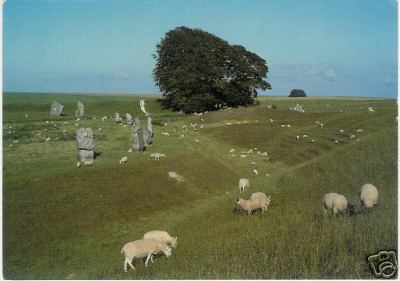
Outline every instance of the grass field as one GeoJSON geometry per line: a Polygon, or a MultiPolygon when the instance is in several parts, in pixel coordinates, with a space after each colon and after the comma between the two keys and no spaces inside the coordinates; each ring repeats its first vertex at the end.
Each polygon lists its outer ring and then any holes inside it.
{"type": "Polygon", "coordinates": [[[211,112],[200,116],[188,116],[162,109],[154,96],[144,96],[154,122],[154,143],[142,154],[127,153],[131,145],[130,128],[118,125],[111,119],[101,120],[102,116],[128,112],[145,120],[138,106],[140,96],[5,93],[3,98],[3,274],[5,279],[200,279],[341,278],[374,278],[366,259],[381,250],[397,250],[397,122],[397,103],[392,100],[356,98],[305,98],[259,97],[259,106],[211,112]],[[154,229],[166,230],[178,238],[178,246],[170,258],[159,257],[148,267],[136,260],[136,271],[123,272],[123,257],[120,252],[126,242],[140,239],[145,232],[154,229]],[[375,184],[380,192],[379,204],[374,210],[351,217],[343,215],[336,218],[323,215],[322,196],[329,191],[341,193],[360,210],[358,192],[361,185],[368,182],[375,184]],[[101,153],[93,166],[76,168],[75,131],[81,127],[91,127],[95,135],[95,150],[101,153]],[[271,195],[271,204],[266,214],[256,213],[250,216],[232,212],[237,196],[248,198],[256,190],[271,195]],[[54,99],[65,106],[65,116],[58,118],[50,117],[50,104],[54,99]],[[76,121],[74,115],[77,100],[84,103],[86,114],[97,119],[76,121]],[[241,152],[255,147],[268,153],[268,158],[253,153],[245,159],[239,159],[241,152]],[[251,187],[239,196],[238,183],[240,178],[250,178],[251,187]],[[184,183],[168,179],[168,171],[175,171],[185,177],[184,183]],[[305,105],[305,114],[286,110],[297,103],[305,105]],[[167,157],[158,162],[148,156],[154,152],[165,153],[167,157]],[[350,136],[359,128],[365,131],[350,141],[350,136]],[[119,158],[129,156],[127,165],[119,165],[119,158]],[[196,131],[191,130],[190,122],[204,126],[196,131]],[[297,140],[296,136],[305,134],[310,138],[297,140]],[[291,128],[281,128],[281,124],[291,124],[291,128]],[[252,169],[257,169],[260,175],[254,176],[252,169]],[[368,114],[369,105],[376,110],[368,114]],[[272,103],[278,109],[267,109],[272,103]],[[162,136],[161,132],[168,132],[171,136],[162,136]],[[315,121],[324,123],[322,129],[315,121]],[[181,130],[187,124],[189,131],[181,130]],[[227,153],[232,147],[236,153],[227,153]],[[43,141],[50,136],[52,141],[43,141]]]}

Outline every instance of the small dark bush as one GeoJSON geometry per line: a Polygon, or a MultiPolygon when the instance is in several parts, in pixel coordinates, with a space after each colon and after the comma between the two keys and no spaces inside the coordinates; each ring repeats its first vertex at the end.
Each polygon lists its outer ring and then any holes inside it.
{"type": "Polygon", "coordinates": [[[306,93],[303,90],[299,89],[293,89],[290,94],[289,97],[306,97],[306,93]]]}

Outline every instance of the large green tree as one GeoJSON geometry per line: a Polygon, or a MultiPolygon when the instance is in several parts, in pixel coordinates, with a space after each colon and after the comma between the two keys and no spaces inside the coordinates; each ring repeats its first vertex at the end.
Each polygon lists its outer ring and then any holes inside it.
{"type": "Polygon", "coordinates": [[[185,27],[178,27],[173,30],[167,32],[165,36],[157,46],[156,52],[153,56],[157,62],[153,71],[153,77],[156,84],[164,95],[163,105],[174,110],[182,110],[186,112],[196,112],[215,109],[215,104],[222,104],[233,107],[253,104],[253,98],[257,96],[257,89],[271,89],[271,85],[264,80],[267,76],[268,68],[265,60],[241,46],[237,45],[229,45],[228,42],[200,29],[192,29],[185,27]]]}

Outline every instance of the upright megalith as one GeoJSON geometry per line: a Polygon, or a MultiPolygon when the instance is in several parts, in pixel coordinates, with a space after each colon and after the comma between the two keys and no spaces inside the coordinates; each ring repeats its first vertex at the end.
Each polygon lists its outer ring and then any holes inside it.
{"type": "Polygon", "coordinates": [[[133,125],[133,123],[132,116],[128,113],[126,113],[126,125],[133,125]]]}
{"type": "Polygon", "coordinates": [[[153,133],[152,128],[152,120],[149,114],[147,117],[147,130],[150,131],[151,135],[153,133]]]}
{"type": "Polygon", "coordinates": [[[77,109],[75,114],[76,116],[76,118],[85,118],[84,107],[83,103],[79,101],[77,103],[77,109]]]}
{"type": "Polygon", "coordinates": [[[115,122],[117,123],[121,123],[122,122],[122,118],[120,117],[119,113],[116,112],[115,115],[115,122]]]}
{"type": "Polygon", "coordinates": [[[136,122],[133,122],[131,134],[132,136],[132,151],[135,152],[143,152],[145,148],[145,146],[143,136],[143,129],[142,129],[138,126],[136,122]]]}
{"type": "Polygon", "coordinates": [[[50,115],[52,116],[59,117],[62,113],[63,107],[65,107],[61,104],[55,101],[53,101],[52,105],[51,103],[51,108],[50,115]]]}
{"type": "Polygon", "coordinates": [[[77,130],[76,135],[77,148],[78,156],[78,160],[79,162],[92,161],[94,160],[94,144],[93,133],[91,128],[81,128],[77,130]]]}

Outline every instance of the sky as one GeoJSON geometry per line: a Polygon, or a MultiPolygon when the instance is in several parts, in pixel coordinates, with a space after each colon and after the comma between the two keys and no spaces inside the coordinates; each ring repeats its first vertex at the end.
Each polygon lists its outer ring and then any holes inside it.
{"type": "Polygon", "coordinates": [[[239,44],[266,60],[269,70],[266,80],[272,85],[272,90],[260,91],[259,95],[288,95],[293,88],[303,89],[310,96],[364,96],[393,98],[397,96],[397,2],[393,0],[271,0],[132,0],[128,1],[106,0],[7,0],[3,6],[3,91],[32,92],[92,92],[115,93],[158,93],[159,89],[154,84],[151,74],[155,64],[153,57],[157,45],[166,32],[180,26],[205,30],[235,45],[239,44]]]}

